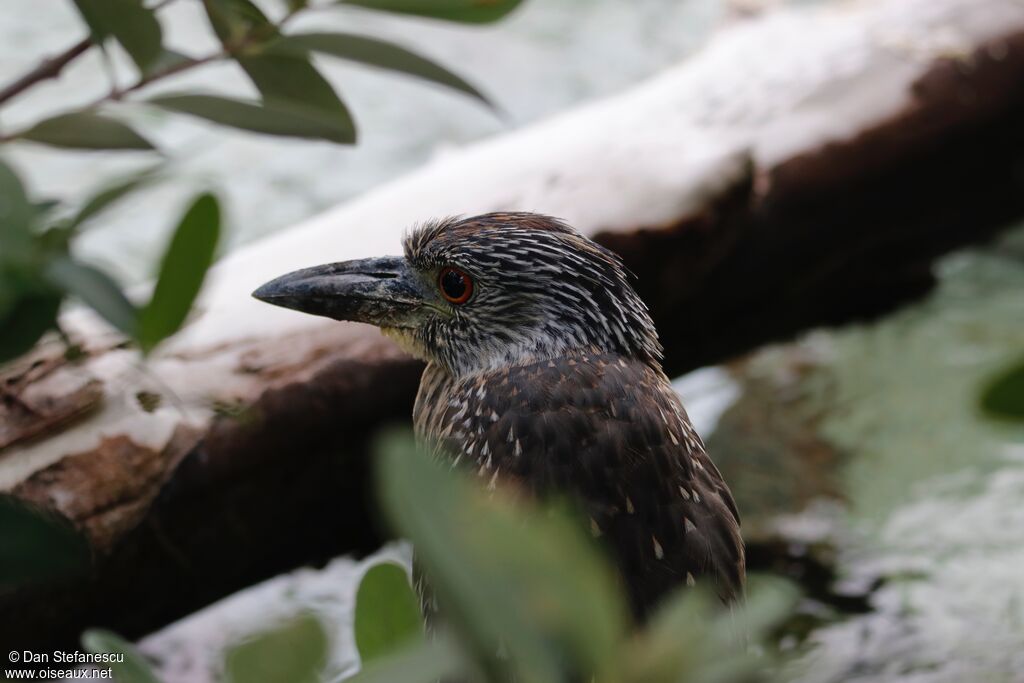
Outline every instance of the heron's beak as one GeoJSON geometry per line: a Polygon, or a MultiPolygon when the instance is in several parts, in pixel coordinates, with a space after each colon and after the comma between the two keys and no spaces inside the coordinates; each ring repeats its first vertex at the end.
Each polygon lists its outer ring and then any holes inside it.
{"type": "Polygon", "coordinates": [[[383,327],[410,327],[424,302],[419,280],[402,257],[379,257],[323,265],[291,272],[266,283],[253,292],[254,297],[267,303],[333,319],[368,323],[383,327]]]}

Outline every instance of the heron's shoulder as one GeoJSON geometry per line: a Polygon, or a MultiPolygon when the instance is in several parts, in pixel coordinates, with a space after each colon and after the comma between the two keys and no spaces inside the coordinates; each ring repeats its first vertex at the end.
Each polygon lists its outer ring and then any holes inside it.
{"type": "Polygon", "coordinates": [[[453,379],[438,368],[428,367],[422,380],[415,413],[416,426],[421,435],[436,441],[455,442],[462,447],[482,448],[487,442],[489,454],[497,448],[541,454],[572,452],[598,447],[613,451],[649,451],[659,448],[677,448],[682,452],[703,452],[703,446],[683,407],[661,370],[641,361],[605,353],[578,353],[453,379]]]}
{"type": "Polygon", "coordinates": [[[532,408],[571,406],[584,409],[605,407],[633,400],[659,404],[678,404],[678,400],[663,372],[645,362],[616,354],[594,351],[569,354],[556,358],[539,360],[486,371],[456,379],[445,378],[441,372],[424,379],[430,383],[442,385],[454,396],[464,396],[472,402],[499,402],[509,407],[532,408]]]}

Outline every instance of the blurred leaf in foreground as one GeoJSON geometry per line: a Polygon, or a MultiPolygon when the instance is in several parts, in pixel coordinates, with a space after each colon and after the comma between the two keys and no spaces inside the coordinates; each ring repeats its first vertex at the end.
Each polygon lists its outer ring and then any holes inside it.
{"type": "Polygon", "coordinates": [[[159,179],[158,169],[162,167],[158,165],[138,172],[128,178],[104,187],[84,202],[68,225],[73,230],[104,212],[131,193],[140,188],[159,179]]]}
{"type": "Polygon", "coordinates": [[[132,645],[116,634],[102,629],[90,629],[83,633],[81,639],[83,648],[89,652],[97,654],[118,654],[123,655],[123,662],[112,661],[108,664],[103,664],[96,668],[103,669],[109,666],[112,670],[113,678],[119,683],[159,683],[159,680],[153,672],[148,661],[132,645]]]}
{"type": "Polygon", "coordinates": [[[265,105],[314,113],[340,129],[351,130],[354,139],[355,125],[350,113],[329,82],[313,65],[305,55],[286,55],[269,54],[254,56],[239,56],[236,61],[243,68],[259,91],[265,105]]]}
{"type": "Polygon", "coordinates": [[[20,179],[13,169],[0,160],[0,263],[25,257],[32,239],[32,226],[37,212],[30,202],[20,179]]]}
{"type": "Polygon", "coordinates": [[[79,149],[150,150],[154,149],[152,144],[128,125],[110,117],[90,112],[76,112],[56,116],[42,121],[17,136],[22,139],[62,148],[79,149]]]}
{"type": "Polygon", "coordinates": [[[229,53],[255,45],[276,35],[277,28],[256,4],[248,0],[203,0],[203,6],[211,27],[219,40],[229,53]]]}
{"type": "Polygon", "coordinates": [[[115,37],[136,64],[141,72],[145,73],[161,54],[162,48],[162,31],[154,11],[143,4],[142,0],[73,0],[90,29],[96,42],[101,42],[110,36],[115,37]]]}
{"type": "Polygon", "coordinates": [[[500,679],[508,678],[507,669],[519,680],[542,683],[562,681],[573,672],[589,671],[614,681],[616,647],[626,631],[626,609],[613,576],[589,538],[568,516],[513,500],[502,490],[490,495],[480,485],[449,472],[449,466],[433,461],[415,447],[410,439],[394,436],[383,442],[378,459],[382,501],[389,518],[400,533],[410,539],[452,630],[468,646],[481,668],[500,679]],[[508,656],[498,657],[499,646],[508,656]]]}
{"type": "Polygon", "coordinates": [[[292,106],[278,102],[259,103],[205,94],[181,94],[155,97],[147,101],[152,104],[174,112],[195,116],[217,123],[249,131],[271,135],[312,139],[323,139],[342,144],[350,144],[356,141],[355,131],[351,121],[324,114],[321,110],[292,106]]]}
{"type": "Polygon", "coordinates": [[[357,592],[354,626],[356,645],[363,665],[408,646],[423,637],[423,626],[417,598],[410,585],[405,568],[390,562],[385,562],[371,567],[363,576],[357,592]]]}
{"type": "Polygon", "coordinates": [[[452,21],[471,23],[487,23],[499,20],[519,6],[523,0],[338,0],[343,4],[356,5],[372,9],[452,21]]]}
{"type": "Polygon", "coordinates": [[[58,293],[40,291],[14,295],[15,301],[6,305],[6,310],[0,318],[0,330],[4,330],[0,337],[0,363],[17,357],[29,351],[45,332],[55,327],[57,314],[62,300],[58,293]]]}
{"type": "Polygon", "coordinates": [[[159,276],[151,299],[139,315],[138,330],[138,340],[144,352],[148,352],[164,339],[178,330],[184,322],[213,261],[220,234],[220,211],[218,202],[213,195],[205,194],[198,197],[187,211],[176,229],[162,260],[159,276]]]}
{"type": "Polygon", "coordinates": [[[67,293],[78,298],[92,308],[117,329],[130,336],[135,336],[137,323],[137,312],[134,306],[126,297],[118,285],[107,274],[92,266],[75,261],[68,257],[57,257],[46,267],[46,275],[50,281],[67,293]]]}
{"type": "Polygon", "coordinates": [[[226,665],[227,681],[235,683],[316,683],[321,680],[321,673],[327,661],[327,637],[318,619],[310,614],[305,614],[278,628],[262,633],[235,646],[226,654],[226,665]]]}
{"type": "Polygon", "coordinates": [[[725,610],[715,594],[708,590],[682,590],[666,599],[641,636],[633,640],[622,654],[627,670],[625,679],[631,681],[667,682],[684,680],[688,683],[753,683],[774,680],[774,663],[768,656],[751,649],[748,644],[760,644],[768,635],[768,631],[789,614],[796,600],[797,592],[792,585],[779,579],[757,578],[748,585],[748,599],[744,604],[725,610]]]}
{"type": "Polygon", "coordinates": [[[774,680],[777,668],[773,657],[759,653],[770,629],[790,612],[797,592],[785,581],[751,579],[746,605],[723,606],[709,584],[683,589],[668,598],[644,629],[633,629],[628,621],[621,587],[581,524],[557,509],[541,505],[505,487],[490,491],[475,478],[422,454],[409,439],[394,434],[380,442],[376,458],[382,501],[386,514],[398,532],[410,539],[441,611],[440,636],[459,646],[447,649],[452,660],[439,659],[427,646],[409,648],[370,663],[354,680],[405,683],[429,680],[417,666],[460,667],[465,680],[556,682],[583,680],[605,683],[758,683],[774,680]],[[482,672],[478,678],[470,678],[466,671],[482,672]]]}
{"type": "Polygon", "coordinates": [[[988,382],[982,393],[980,403],[984,412],[994,418],[1019,422],[1024,422],[1024,359],[1000,373],[988,382]]]}
{"type": "Polygon", "coordinates": [[[90,561],[90,550],[85,538],[65,519],[55,514],[37,510],[15,497],[0,493],[0,592],[23,584],[75,575],[88,569],[90,561]]]}
{"type": "Polygon", "coordinates": [[[264,43],[279,36],[277,28],[251,0],[205,0],[204,5],[210,22],[226,51],[232,54],[258,90],[265,106],[286,110],[305,111],[317,116],[330,123],[336,128],[350,130],[353,140],[355,127],[351,115],[328,80],[324,78],[311,62],[307,53],[265,53],[261,48],[264,43]]]}
{"type": "Polygon", "coordinates": [[[266,51],[273,54],[300,54],[316,52],[351,61],[410,75],[460,91],[479,100],[488,106],[492,106],[486,97],[475,87],[457,75],[436,63],[404,48],[379,39],[347,33],[299,33],[282,37],[270,45],[266,51]]]}
{"type": "Polygon", "coordinates": [[[158,73],[173,69],[182,69],[185,65],[195,62],[194,58],[175,50],[167,48],[163,48],[158,56],[150,65],[149,69],[150,73],[158,73]]]}
{"type": "Polygon", "coordinates": [[[345,679],[346,683],[435,683],[442,680],[465,680],[464,675],[465,668],[464,659],[446,637],[434,637],[429,641],[421,640],[396,652],[385,658],[372,661],[368,664],[364,663],[359,673],[352,677],[345,679]]]}
{"type": "Polygon", "coordinates": [[[31,202],[19,177],[11,167],[0,161],[0,332],[0,363],[19,356],[29,350],[47,330],[53,328],[60,303],[60,295],[39,278],[36,269],[39,260],[35,229],[37,220],[42,212],[31,202]]]}

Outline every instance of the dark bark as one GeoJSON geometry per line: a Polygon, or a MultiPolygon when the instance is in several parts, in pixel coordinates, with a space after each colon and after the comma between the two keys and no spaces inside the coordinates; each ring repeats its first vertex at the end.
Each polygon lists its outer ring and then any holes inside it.
{"type": "Polygon", "coordinates": [[[851,139],[790,160],[773,169],[752,171],[765,176],[739,187],[706,212],[668,227],[599,234],[596,238],[620,253],[638,276],[637,288],[653,312],[666,349],[666,370],[676,373],[715,363],[765,343],[786,338],[804,329],[874,318],[927,293],[934,283],[931,268],[936,258],[956,248],[987,240],[1024,214],[1024,34],[1017,34],[977,50],[972,59],[939,61],[915,86],[913,107],[851,139]],[[754,192],[755,185],[768,187],[762,195],[754,192]]]}

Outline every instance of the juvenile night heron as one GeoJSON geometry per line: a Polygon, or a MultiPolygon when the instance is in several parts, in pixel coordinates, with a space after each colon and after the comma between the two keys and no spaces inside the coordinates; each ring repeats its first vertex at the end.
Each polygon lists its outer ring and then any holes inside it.
{"type": "Polygon", "coordinates": [[[646,307],[629,283],[627,272],[618,257],[558,220],[530,213],[495,213],[467,219],[430,222],[412,231],[404,241],[404,256],[374,258],[324,265],[290,273],[259,288],[253,295],[266,302],[335,319],[371,323],[427,364],[413,411],[416,434],[459,464],[477,470],[486,485],[510,481],[538,496],[569,496],[589,515],[591,531],[607,544],[626,586],[635,616],[642,621],[662,595],[679,586],[708,581],[725,602],[741,595],[746,565],[737,509],[729,491],[661,368],[662,349],[646,307]]]}

